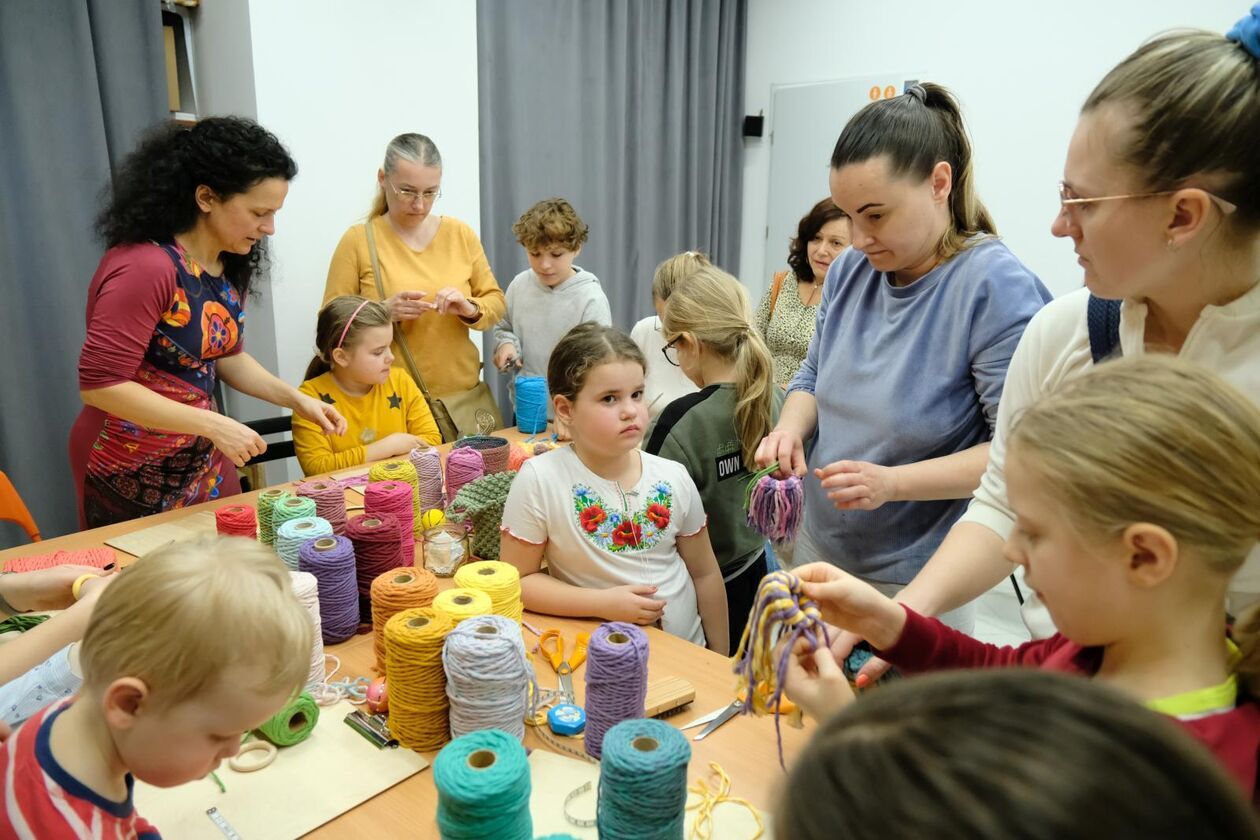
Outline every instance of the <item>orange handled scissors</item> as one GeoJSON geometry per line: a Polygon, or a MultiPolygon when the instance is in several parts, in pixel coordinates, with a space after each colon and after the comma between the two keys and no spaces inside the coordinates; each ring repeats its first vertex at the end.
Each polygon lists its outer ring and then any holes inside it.
{"type": "Polygon", "coordinates": [[[557,674],[560,692],[567,703],[574,703],[572,673],[585,662],[590,634],[585,632],[576,634],[574,652],[566,660],[565,645],[560,629],[548,628],[540,635],[539,648],[548,660],[557,674]]]}

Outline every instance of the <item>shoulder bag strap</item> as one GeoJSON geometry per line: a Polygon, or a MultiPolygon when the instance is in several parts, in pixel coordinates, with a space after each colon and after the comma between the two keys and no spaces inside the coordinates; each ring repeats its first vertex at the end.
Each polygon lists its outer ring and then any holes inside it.
{"type": "Polygon", "coordinates": [[[778,298],[787,274],[787,271],[779,271],[774,276],[771,290],[769,314],[772,316],[776,306],[778,298]]]}
{"type": "MultiPolygon", "coordinates": [[[[392,324],[395,342],[403,359],[405,365],[413,379],[420,389],[427,403],[432,403],[432,399],[407,344],[399,322],[395,321],[392,324]]],[[[383,284],[383,274],[379,261],[373,228],[373,219],[369,218],[365,225],[365,229],[375,283],[379,297],[383,301],[387,300],[383,284]]]]}

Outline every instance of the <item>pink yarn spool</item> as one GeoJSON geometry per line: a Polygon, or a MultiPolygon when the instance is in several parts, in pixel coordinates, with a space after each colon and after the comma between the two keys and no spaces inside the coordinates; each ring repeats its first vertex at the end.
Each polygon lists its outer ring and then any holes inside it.
{"type": "Polygon", "coordinates": [[[404,565],[414,565],[415,539],[413,533],[413,493],[411,485],[400,481],[371,482],[366,486],[364,496],[365,501],[364,512],[365,516],[376,516],[382,518],[391,514],[398,519],[400,540],[404,565]]]}
{"type": "Polygon", "coordinates": [[[345,531],[346,509],[344,489],[337,481],[316,479],[299,483],[296,489],[296,496],[313,498],[316,503],[316,515],[328,521],[336,535],[343,535],[345,531]]]}
{"type": "Polygon", "coordinates": [[[419,510],[424,511],[446,507],[446,497],[443,484],[443,477],[441,456],[437,449],[431,447],[424,449],[413,449],[409,456],[417,474],[419,498],[419,510]]]}
{"type": "Polygon", "coordinates": [[[448,498],[453,499],[461,488],[468,483],[482,477],[485,473],[485,465],[483,456],[479,450],[469,447],[452,449],[447,458],[446,465],[446,481],[448,498]]]}

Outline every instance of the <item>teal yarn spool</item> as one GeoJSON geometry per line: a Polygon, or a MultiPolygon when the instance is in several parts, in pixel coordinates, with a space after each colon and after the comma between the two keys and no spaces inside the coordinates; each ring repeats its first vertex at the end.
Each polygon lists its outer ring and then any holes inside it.
{"type": "Polygon", "coordinates": [[[525,749],[516,738],[501,730],[489,729],[469,733],[450,742],[439,753],[433,764],[434,782],[438,792],[437,823],[442,840],[478,840],[483,837],[501,840],[533,840],[533,828],[529,805],[531,790],[529,766],[525,749]]]}
{"type": "Polygon", "coordinates": [[[597,811],[598,834],[601,840],[683,840],[687,794],[687,770],[691,755],[691,748],[685,736],[671,725],[652,719],[635,719],[620,722],[607,731],[603,740],[597,811]]]}
{"type": "Polygon", "coordinates": [[[295,745],[307,739],[312,733],[319,719],[319,707],[309,693],[303,692],[279,712],[255,730],[260,736],[278,747],[286,747],[295,745]]]}

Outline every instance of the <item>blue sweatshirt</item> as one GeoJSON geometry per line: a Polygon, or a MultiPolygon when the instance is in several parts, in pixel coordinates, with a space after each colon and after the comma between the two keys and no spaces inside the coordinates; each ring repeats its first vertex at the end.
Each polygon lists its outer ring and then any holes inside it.
{"type": "Polygon", "coordinates": [[[888,503],[873,511],[837,510],[811,471],[839,460],[860,460],[888,466],[909,464],[966,450],[991,439],[1009,360],[1029,320],[1052,297],[1045,287],[999,240],[990,238],[971,246],[906,287],[895,287],[888,275],[873,268],[862,253],[851,248],[832,264],[827,276],[807,357],[788,389],[815,395],[819,418],[806,481],[806,531],[830,562],[872,582],[907,584],[923,566],[967,507],[967,500],[888,503]]]}

